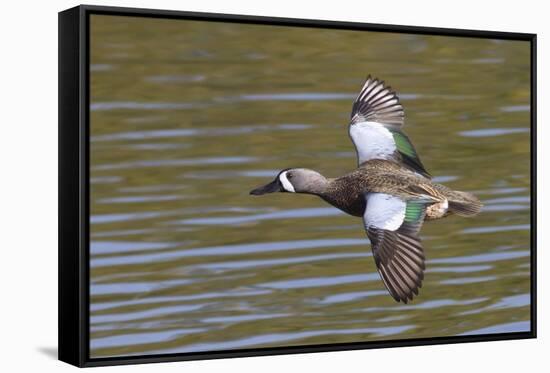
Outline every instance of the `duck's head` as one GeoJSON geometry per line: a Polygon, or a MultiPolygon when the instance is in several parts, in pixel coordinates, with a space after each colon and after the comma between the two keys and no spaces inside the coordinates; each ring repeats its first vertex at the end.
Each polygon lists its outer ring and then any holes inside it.
{"type": "Polygon", "coordinates": [[[290,168],[281,171],[273,181],[265,185],[252,190],[249,194],[256,195],[262,195],[267,193],[280,192],[305,193],[316,193],[324,187],[327,180],[322,175],[315,171],[309,169],[299,168],[290,168]]]}

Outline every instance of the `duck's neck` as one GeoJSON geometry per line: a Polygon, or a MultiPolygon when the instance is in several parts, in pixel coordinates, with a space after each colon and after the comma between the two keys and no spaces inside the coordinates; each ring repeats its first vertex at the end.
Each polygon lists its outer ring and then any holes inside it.
{"type": "Polygon", "coordinates": [[[310,178],[304,189],[301,193],[311,194],[321,196],[323,196],[326,192],[330,183],[330,181],[321,174],[316,174],[315,177],[310,178]]]}

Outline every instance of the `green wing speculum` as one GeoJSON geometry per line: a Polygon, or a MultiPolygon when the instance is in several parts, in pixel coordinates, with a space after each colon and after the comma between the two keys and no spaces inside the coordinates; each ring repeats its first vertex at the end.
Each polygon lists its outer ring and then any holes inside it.
{"type": "Polygon", "coordinates": [[[401,161],[407,166],[416,172],[419,173],[428,178],[432,178],[426,170],[419,157],[412,143],[406,134],[400,130],[390,129],[397,149],[401,157],[401,161]]]}

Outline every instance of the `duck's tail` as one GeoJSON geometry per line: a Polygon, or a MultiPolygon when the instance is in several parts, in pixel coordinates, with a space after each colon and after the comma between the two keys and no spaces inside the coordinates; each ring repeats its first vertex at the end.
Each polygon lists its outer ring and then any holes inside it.
{"type": "Polygon", "coordinates": [[[465,217],[471,217],[476,215],[480,212],[483,205],[479,200],[479,199],[472,194],[467,192],[457,191],[453,191],[447,195],[448,203],[448,211],[457,215],[465,217]]]}

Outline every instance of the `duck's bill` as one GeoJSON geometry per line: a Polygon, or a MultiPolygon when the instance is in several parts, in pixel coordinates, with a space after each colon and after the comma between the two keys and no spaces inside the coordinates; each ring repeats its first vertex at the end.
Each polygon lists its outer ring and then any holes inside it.
{"type": "Polygon", "coordinates": [[[282,185],[280,183],[278,179],[275,179],[275,180],[268,184],[257,188],[250,191],[251,196],[252,195],[262,195],[264,194],[278,192],[283,191],[282,185]]]}

